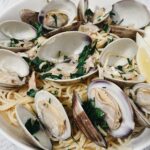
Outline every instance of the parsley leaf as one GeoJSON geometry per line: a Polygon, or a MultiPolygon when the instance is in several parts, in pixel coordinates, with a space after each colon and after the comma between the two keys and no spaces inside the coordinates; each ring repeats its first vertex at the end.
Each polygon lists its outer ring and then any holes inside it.
{"type": "Polygon", "coordinates": [[[36,72],[41,72],[39,73],[43,72],[46,72],[50,70],[54,67],[54,64],[47,61],[42,60],[38,57],[34,58],[31,62],[31,65],[34,69],[36,72]],[[40,65],[43,63],[46,63],[41,67],[40,69],[40,65]]]}
{"type": "Polygon", "coordinates": [[[123,67],[119,65],[119,66],[116,67],[116,69],[121,71],[122,73],[123,71],[123,67]]]}
{"type": "Polygon", "coordinates": [[[115,13],[111,11],[109,14],[111,18],[116,15],[115,13]]]}
{"type": "Polygon", "coordinates": [[[35,40],[39,37],[43,35],[43,25],[39,23],[38,24],[37,22],[33,24],[33,26],[36,30],[36,34],[37,34],[36,38],[33,40],[35,40]]]}
{"type": "Polygon", "coordinates": [[[109,25],[108,24],[104,24],[102,28],[105,32],[108,32],[109,30],[109,25]]]}
{"type": "Polygon", "coordinates": [[[56,27],[57,27],[57,18],[56,14],[53,14],[52,16],[54,19],[56,27]]]}
{"type": "Polygon", "coordinates": [[[107,122],[105,120],[105,113],[99,108],[95,107],[95,100],[91,100],[91,99],[83,103],[83,105],[82,105],[86,113],[90,119],[94,126],[98,126],[99,125],[102,129],[106,130],[109,129],[107,122]]]}
{"type": "Polygon", "coordinates": [[[14,38],[11,38],[10,41],[10,47],[15,47],[16,45],[17,44],[22,41],[24,40],[18,40],[14,38]]]}
{"type": "Polygon", "coordinates": [[[51,73],[47,73],[42,75],[41,74],[41,79],[43,79],[43,80],[47,78],[50,78],[58,80],[58,79],[62,79],[63,75],[62,74],[58,75],[54,75],[51,73]]]}
{"type": "Polygon", "coordinates": [[[34,98],[36,94],[37,91],[33,89],[30,89],[27,93],[27,95],[34,98]]]}
{"type": "Polygon", "coordinates": [[[91,21],[94,15],[94,14],[91,9],[86,9],[85,14],[86,18],[87,16],[87,21],[91,21]]]}
{"type": "Polygon", "coordinates": [[[37,133],[40,129],[40,124],[38,120],[36,120],[38,119],[34,120],[30,118],[30,120],[29,118],[25,124],[26,129],[33,135],[33,134],[37,133]]]}
{"type": "Polygon", "coordinates": [[[77,70],[78,69],[76,72],[76,73],[70,75],[72,79],[73,78],[76,78],[82,76],[86,73],[84,66],[85,62],[91,54],[92,55],[93,55],[96,49],[97,41],[94,41],[93,43],[86,46],[85,46],[83,50],[80,54],[78,60],[77,70]]]}
{"type": "Polygon", "coordinates": [[[132,65],[132,59],[131,61],[128,57],[127,60],[129,65],[132,65]]]}

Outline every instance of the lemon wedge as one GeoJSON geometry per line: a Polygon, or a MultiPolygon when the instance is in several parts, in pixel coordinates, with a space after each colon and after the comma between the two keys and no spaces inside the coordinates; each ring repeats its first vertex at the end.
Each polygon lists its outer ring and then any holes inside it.
{"type": "Polygon", "coordinates": [[[150,47],[146,41],[145,41],[141,35],[137,34],[137,42],[139,49],[138,47],[137,57],[136,55],[137,64],[139,68],[141,74],[145,77],[146,81],[150,83],[150,47]]]}

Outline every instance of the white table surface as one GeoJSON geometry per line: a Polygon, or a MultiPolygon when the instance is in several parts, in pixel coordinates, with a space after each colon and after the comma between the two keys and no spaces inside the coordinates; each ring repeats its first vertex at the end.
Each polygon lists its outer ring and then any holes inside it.
{"type": "MultiPolygon", "coordinates": [[[[13,144],[0,134],[0,150],[21,150],[23,149],[19,148],[13,144]]],[[[0,0],[0,10],[2,13],[4,6],[3,8],[2,3],[6,3],[6,0],[0,0]]],[[[14,5],[14,0],[8,0],[7,1],[8,7],[11,5],[14,5]],[[9,1],[9,4],[8,2],[9,1]]],[[[140,0],[142,1],[146,1],[144,2],[148,5],[150,5],[150,0],[140,0]]],[[[144,149],[146,150],[150,150],[150,146],[149,148],[144,149]]]]}

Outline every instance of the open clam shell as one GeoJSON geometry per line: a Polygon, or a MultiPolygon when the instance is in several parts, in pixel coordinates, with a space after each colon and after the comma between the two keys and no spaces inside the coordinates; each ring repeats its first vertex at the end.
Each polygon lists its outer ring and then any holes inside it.
{"type": "MultiPolygon", "coordinates": [[[[41,46],[38,52],[38,57],[41,59],[46,60],[50,62],[55,63],[55,66],[66,72],[70,75],[70,74],[74,72],[71,72],[76,69],[76,64],[73,64],[65,61],[68,61],[63,59],[66,55],[69,58],[75,57],[77,56],[83,51],[84,47],[90,44],[91,44],[92,40],[87,34],[81,32],[75,31],[69,31],[71,32],[66,32],[58,34],[54,36],[47,40],[47,42],[42,45],[44,46],[41,46]]],[[[78,82],[82,79],[84,79],[96,73],[98,71],[95,69],[80,77],[69,79],[71,78],[63,79],[58,79],[46,78],[46,80],[55,81],[55,82],[64,83],[71,83],[78,82]]]]}
{"type": "MultiPolygon", "coordinates": [[[[123,39],[118,39],[107,46],[106,46],[101,54],[100,58],[100,62],[101,64],[104,68],[104,77],[116,83],[121,86],[123,85],[127,85],[129,86],[133,85],[137,83],[144,82],[145,80],[145,79],[139,72],[134,76],[137,78],[133,78],[134,73],[132,76],[132,72],[133,74],[136,67],[138,72],[138,68],[137,68],[134,64],[132,68],[132,62],[128,62],[134,60],[137,53],[138,47],[134,41],[130,39],[126,38],[121,38],[123,39]],[[115,76],[119,76],[120,75],[116,72],[118,67],[119,65],[120,69],[120,70],[118,69],[121,73],[121,78],[117,78],[113,76],[115,73],[115,76]],[[121,71],[122,67],[128,65],[129,69],[125,73],[122,69],[121,71]],[[111,69],[108,73],[108,68],[111,69]],[[131,79],[126,78],[126,77],[131,77],[131,78],[131,79]],[[124,80],[122,77],[125,77],[125,78],[124,80]]],[[[135,61],[134,63],[136,63],[135,61]]]]}
{"type": "Polygon", "coordinates": [[[95,7],[94,8],[90,8],[89,2],[90,4],[89,0],[81,0],[79,1],[78,10],[78,20],[82,21],[83,22],[87,22],[89,21],[96,25],[99,24],[108,18],[110,11],[111,13],[112,7],[111,5],[106,5],[104,6],[101,2],[97,3],[94,4],[95,7]]]}
{"type": "Polygon", "coordinates": [[[150,20],[150,14],[147,8],[141,3],[134,0],[123,0],[118,2],[113,5],[113,9],[112,11],[115,15],[114,14],[112,18],[114,22],[119,23],[120,23],[121,26],[130,26],[134,28],[142,28],[149,24],[150,20]],[[142,17],[142,21],[140,21],[141,19],[142,17]]]}
{"type": "Polygon", "coordinates": [[[132,100],[131,98],[130,102],[133,108],[137,118],[137,121],[142,125],[146,127],[150,128],[150,84],[146,83],[139,83],[132,87],[132,89],[130,89],[130,95],[132,96],[132,100]]]}
{"type": "Polygon", "coordinates": [[[11,88],[13,88],[21,86],[24,84],[25,84],[25,79],[27,75],[28,77],[29,71],[29,67],[25,60],[21,57],[12,52],[2,49],[0,49],[0,80],[0,87],[11,88]]]}
{"type": "Polygon", "coordinates": [[[2,22],[0,24],[0,47],[3,48],[14,51],[15,52],[20,51],[24,51],[29,49],[34,46],[34,43],[30,41],[35,38],[37,37],[36,32],[34,28],[28,24],[19,21],[15,21],[11,20],[12,21],[8,21],[2,22]]]}
{"type": "Polygon", "coordinates": [[[40,11],[38,19],[41,24],[43,24],[43,28],[44,27],[49,30],[52,30],[57,29],[64,26],[67,26],[73,23],[73,21],[77,15],[77,10],[75,5],[72,1],[68,0],[60,0],[62,1],[56,0],[52,0],[40,11]]]}
{"type": "Polygon", "coordinates": [[[26,135],[28,140],[29,140],[30,143],[35,145],[35,146],[40,148],[44,150],[50,150],[52,149],[52,145],[42,126],[36,116],[34,115],[30,112],[24,107],[22,105],[18,105],[16,108],[16,116],[19,123],[26,135]],[[29,125],[28,121],[29,122],[31,121],[30,127],[32,127],[32,125],[37,126],[33,128],[35,128],[38,130],[33,133],[32,134],[30,130],[33,130],[30,128],[29,130],[29,125]],[[36,125],[35,123],[36,121],[36,125]]]}
{"type": "Polygon", "coordinates": [[[95,100],[95,105],[96,107],[101,109],[106,115],[106,120],[110,129],[110,134],[115,137],[124,137],[131,133],[134,128],[134,124],[133,113],[132,108],[129,102],[129,99],[125,94],[118,86],[111,82],[104,80],[95,80],[89,85],[88,90],[88,98],[94,100],[95,100]],[[119,115],[120,112],[120,119],[116,119],[119,115]],[[117,114],[116,116],[115,110],[117,113],[117,109],[119,110],[117,114]]]}
{"type": "Polygon", "coordinates": [[[81,105],[81,101],[79,96],[78,94],[74,92],[73,99],[73,117],[75,121],[75,122],[78,127],[84,134],[87,138],[96,143],[96,144],[106,148],[107,146],[107,144],[105,140],[101,134],[93,125],[92,123],[86,114],[84,110],[81,105]]]}
{"type": "Polygon", "coordinates": [[[50,136],[55,138],[58,140],[64,140],[70,137],[71,135],[71,128],[70,124],[69,119],[63,106],[57,98],[53,95],[46,91],[42,90],[42,91],[37,92],[35,96],[35,105],[38,116],[43,124],[47,130],[50,136]]]}

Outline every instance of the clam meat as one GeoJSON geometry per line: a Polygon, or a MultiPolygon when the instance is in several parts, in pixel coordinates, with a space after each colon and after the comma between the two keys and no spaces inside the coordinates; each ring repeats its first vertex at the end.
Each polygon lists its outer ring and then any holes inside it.
{"type": "Polygon", "coordinates": [[[88,88],[88,100],[84,102],[82,102],[77,94],[74,94],[73,99],[73,116],[77,125],[78,128],[84,133],[86,137],[90,139],[97,144],[104,147],[107,147],[106,140],[105,142],[105,137],[109,134],[116,138],[122,138],[127,136],[132,133],[133,130],[135,125],[134,124],[134,120],[133,111],[131,105],[130,105],[128,96],[116,85],[114,83],[104,80],[96,80],[91,83],[90,84],[88,88]]]}
{"type": "Polygon", "coordinates": [[[28,76],[29,72],[29,67],[25,60],[21,57],[12,52],[6,50],[0,49],[0,87],[3,88],[12,88],[22,86],[24,83],[25,85],[26,77],[28,76]]]}
{"type": "Polygon", "coordinates": [[[15,52],[28,50],[34,46],[34,42],[32,40],[36,38],[37,35],[35,29],[31,26],[28,24],[22,22],[16,21],[5,21],[0,24],[0,48],[2,48],[10,50],[15,52]]]}
{"type": "Polygon", "coordinates": [[[150,126],[150,84],[146,83],[140,83],[138,84],[137,84],[131,88],[126,88],[125,91],[129,96],[131,98],[130,103],[131,101],[132,106],[137,117],[138,122],[142,125],[149,128],[150,126]]]}
{"type": "Polygon", "coordinates": [[[145,81],[145,78],[140,74],[138,66],[136,60],[136,55],[138,47],[137,46],[135,42],[130,39],[126,38],[121,38],[123,39],[119,39],[113,42],[107,46],[106,47],[101,54],[100,61],[104,71],[104,77],[119,84],[124,83],[130,85],[145,81]]]}
{"type": "Polygon", "coordinates": [[[36,116],[29,111],[23,106],[21,105],[17,105],[16,110],[16,116],[19,123],[26,135],[28,140],[29,140],[29,143],[44,150],[50,150],[52,149],[52,145],[50,140],[45,131],[44,130],[43,126],[42,125],[36,116]]]}
{"type": "Polygon", "coordinates": [[[108,18],[110,11],[111,13],[112,7],[113,6],[107,5],[107,7],[102,7],[101,4],[96,4],[95,8],[93,9],[92,10],[89,6],[89,4],[88,0],[81,0],[79,1],[78,10],[78,19],[84,22],[92,22],[90,23],[97,25],[95,24],[99,24],[108,18]]]}
{"type": "Polygon", "coordinates": [[[40,120],[45,127],[47,131],[49,136],[54,138],[58,140],[64,140],[70,137],[71,135],[71,128],[69,120],[64,108],[57,98],[53,95],[46,91],[42,90],[42,91],[37,92],[35,96],[35,103],[36,111],[40,120]]]}
{"type": "Polygon", "coordinates": [[[92,40],[88,35],[81,32],[75,31],[73,32],[69,31],[71,32],[57,34],[49,39],[39,50],[38,55],[40,59],[48,61],[54,64],[53,65],[53,66],[49,71],[41,73],[41,75],[42,79],[53,80],[59,82],[68,82],[77,78],[79,78],[85,75],[85,76],[90,74],[90,75],[96,72],[96,63],[98,62],[99,56],[99,52],[96,51],[96,42],[92,42],[92,40]]]}
{"type": "Polygon", "coordinates": [[[77,14],[76,6],[75,5],[72,1],[68,0],[60,0],[62,1],[56,0],[51,0],[39,13],[38,20],[42,25],[43,23],[43,27],[49,30],[54,30],[72,24],[77,14]]]}

